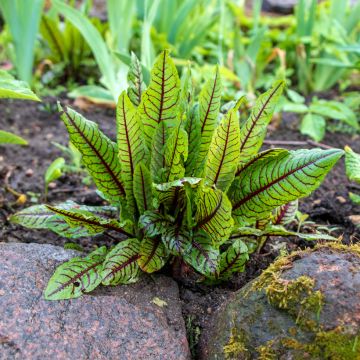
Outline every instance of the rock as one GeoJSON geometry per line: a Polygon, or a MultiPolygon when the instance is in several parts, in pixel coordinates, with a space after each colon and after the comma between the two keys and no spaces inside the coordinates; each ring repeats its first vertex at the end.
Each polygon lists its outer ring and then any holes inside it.
{"type": "Polygon", "coordinates": [[[44,301],[43,291],[56,266],[79,253],[50,245],[6,243],[0,243],[0,352],[0,359],[122,359],[190,359],[184,323],[182,316],[177,284],[173,280],[162,275],[149,277],[144,276],[138,284],[99,289],[78,299],[62,301],[44,301]],[[154,305],[153,298],[161,299],[163,306],[154,305]]]}
{"type": "Polygon", "coordinates": [[[258,277],[239,291],[215,313],[202,333],[200,348],[200,359],[206,360],[221,359],[266,359],[295,360],[299,359],[324,360],[360,360],[360,246],[328,245],[317,246],[315,250],[302,251],[279,259],[258,277]]]}

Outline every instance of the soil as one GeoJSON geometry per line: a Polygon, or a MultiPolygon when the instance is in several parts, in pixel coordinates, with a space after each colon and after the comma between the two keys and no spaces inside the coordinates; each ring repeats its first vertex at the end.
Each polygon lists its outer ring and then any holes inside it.
{"type": "MultiPolygon", "coordinates": [[[[0,128],[21,135],[29,141],[29,146],[0,146],[0,241],[9,242],[31,242],[52,244],[62,246],[69,241],[47,231],[28,230],[8,222],[8,218],[12,213],[35,203],[44,201],[44,173],[51,162],[56,158],[65,155],[51,143],[56,142],[66,146],[68,142],[68,135],[60,120],[56,107],[56,100],[52,98],[44,98],[42,103],[7,100],[0,100],[0,128]],[[27,197],[26,203],[19,204],[14,191],[27,197]]],[[[195,281],[196,277],[181,266],[173,274],[179,283],[184,315],[188,330],[190,345],[196,358],[196,345],[201,329],[208,318],[229,296],[259,274],[278,256],[280,247],[284,247],[289,251],[310,246],[311,243],[296,239],[273,238],[266,245],[260,254],[254,254],[248,263],[245,272],[237,275],[230,282],[214,287],[205,286],[195,281]]],[[[322,226],[329,226],[336,229],[332,234],[343,237],[342,241],[347,244],[360,241],[360,232],[348,217],[354,214],[360,214],[360,207],[351,203],[348,197],[348,191],[359,192],[360,187],[348,181],[345,175],[342,159],[328,175],[320,187],[309,198],[300,201],[300,210],[309,215],[308,220],[322,226]]],[[[47,202],[52,203],[63,201],[68,198],[82,204],[99,205],[103,202],[97,195],[93,186],[83,185],[81,174],[69,173],[57,180],[49,190],[47,202]]],[[[281,121],[271,126],[264,148],[271,146],[271,141],[284,140],[288,141],[286,148],[293,149],[300,148],[293,141],[307,141],[298,131],[298,118],[292,114],[284,114],[281,121]]],[[[103,132],[111,138],[115,140],[115,118],[113,109],[92,108],[87,111],[80,111],[88,118],[98,123],[103,132]]],[[[358,135],[328,132],[322,144],[340,148],[348,144],[355,152],[360,152],[360,143],[358,135]]],[[[110,245],[114,242],[113,238],[103,235],[91,240],[86,238],[75,241],[86,250],[91,248],[93,243],[110,245]]],[[[63,97],[62,105],[70,104],[69,100],[63,97]]],[[[170,272],[169,267],[163,271],[170,272]]],[[[308,145],[300,147],[313,147],[308,145]]]]}

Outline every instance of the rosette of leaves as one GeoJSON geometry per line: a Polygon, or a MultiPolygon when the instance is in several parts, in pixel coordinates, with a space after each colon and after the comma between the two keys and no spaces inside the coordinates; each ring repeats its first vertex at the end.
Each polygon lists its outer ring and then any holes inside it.
{"type": "MultiPolygon", "coordinates": [[[[128,93],[124,92],[119,97],[116,110],[117,124],[117,143],[113,142],[100,131],[97,125],[71,109],[59,107],[62,119],[70,135],[70,140],[81,153],[83,162],[99,191],[110,205],[104,208],[79,205],[70,201],[63,204],[33,206],[14,215],[12,221],[31,228],[46,228],[71,238],[111,232],[120,241],[110,249],[100,248],[84,258],[77,258],[60,266],[50,280],[44,296],[50,300],[76,297],[95,288],[99,284],[108,285],[127,284],[137,280],[141,272],[152,273],[158,271],[173,257],[179,257],[205,278],[215,281],[228,278],[235,272],[242,271],[250,254],[265,236],[278,235],[295,235],[282,226],[288,221],[293,202],[310,194],[321,182],[327,173],[343,154],[343,150],[306,150],[290,151],[282,149],[272,149],[259,153],[268,125],[284,86],[282,81],[276,82],[271,89],[258,98],[247,121],[240,127],[239,108],[244,99],[240,99],[226,114],[220,114],[222,85],[218,68],[203,87],[197,99],[193,96],[190,71],[180,80],[175,66],[168,52],[164,50],[156,60],[152,70],[150,84],[145,90],[136,70],[129,78],[135,79],[128,93]]],[[[315,238],[320,235],[303,234],[307,238],[315,238]]]]}

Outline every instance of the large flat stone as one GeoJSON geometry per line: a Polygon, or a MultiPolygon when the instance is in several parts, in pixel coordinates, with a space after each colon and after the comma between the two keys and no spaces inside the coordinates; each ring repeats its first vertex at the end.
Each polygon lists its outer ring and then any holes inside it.
{"type": "Polygon", "coordinates": [[[171,279],[161,275],[149,277],[144,276],[138,284],[99,289],[78,299],[58,301],[44,301],[43,291],[56,266],[79,253],[50,245],[14,243],[10,244],[0,243],[0,359],[7,359],[125,359],[186,359],[190,357],[178,293],[177,284],[171,279]],[[161,307],[152,302],[156,296],[168,304],[161,307]]]}

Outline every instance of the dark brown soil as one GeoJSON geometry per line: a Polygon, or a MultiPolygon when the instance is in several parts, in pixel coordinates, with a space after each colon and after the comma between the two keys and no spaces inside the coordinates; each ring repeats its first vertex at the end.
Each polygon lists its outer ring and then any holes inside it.
{"type": "MultiPolygon", "coordinates": [[[[29,141],[29,147],[13,146],[0,146],[0,241],[11,242],[32,242],[53,244],[62,246],[67,240],[47,231],[28,230],[8,222],[8,218],[12,213],[32,204],[30,199],[36,197],[42,202],[44,189],[44,174],[51,161],[64,154],[50,142],[56,142],[67,146],[68,136],[57,112],[55,99],[45,98],[42,103],[5,100],[0,100],[0,128],[21,135],[29,141]],[[16,203],[17,198],[9,188],[27,196],[27,202],[20,205],[16,203]]],[[[271,240],[260,254],[253,255],[244,272],[228,283],[212,288],[195,282],[191,273],[178,279],[183,306],[184,317],[188,328],[190,345],[195,347],[201,329],[210,314],[229,297],[232,292],[238,289],[255,277],[272,262],[279,253],[279,248],[283,245],[290,251],[300,247],[305,247],[310,244],[297,239],[286,239],[277,238],[271,240]]],[[[343,243],[360,241],[360,230],[355,228],[348,216],[360,213],[360,207],[352,204],[347,196],[349,191],[359,191],[359,186],[349,182],[345,176],[343,160],[341,160],[326,178],[322,185],[308,199],[300,201],[300,210],[309,215],[309,221],[337,228],[333,235],[343,235],[343,243]]],[[[62,201],[69,198],[80,203],[98,205],[102,203],[101,199],[97,196],[93,187],[84,185],[80,175],[72,173],[64,176],[55,183],[56,187],[49,190],[48,199],[49,203],[62,201]]],[[[292,141],[307,141],[297,130],[298,120],[294,115],[285,114],[278,128],[270,132],[267,141],[286,140],[288,143],[286,148],[295,149],[300,146],[293,146],[292,141]]],[[[114,110],[93,108],[87,112],[82,111],[86,117],[97,122],[105,133],[115,140],[115,121],[114,110]]],[[[345,145],[350,145],[355,151],[360,152],[359,136],[337,133],[328,133],[323,143],[327,145],[341,148],[345,145]]],[[[103,235],[95,239],[80,239],[76,241],[87,250],[95,242],[110,245],[113,240],[103,235]]],[[[62,103],[67,104],[70,100],[64,99],[62,103]]]]}

